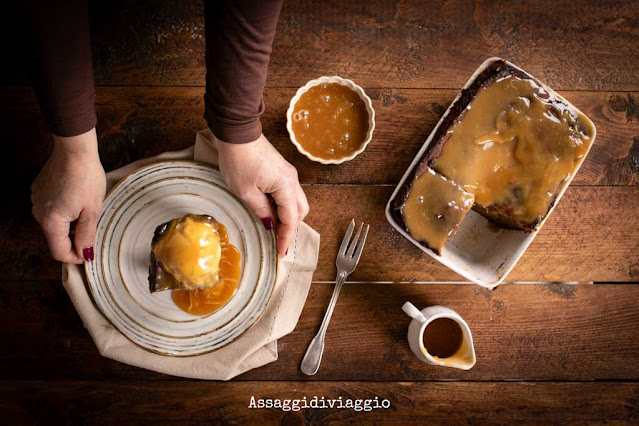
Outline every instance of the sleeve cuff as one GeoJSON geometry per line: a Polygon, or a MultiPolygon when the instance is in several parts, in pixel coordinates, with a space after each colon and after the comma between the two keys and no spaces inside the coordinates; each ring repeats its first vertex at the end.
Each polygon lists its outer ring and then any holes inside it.
{"type": "Polygon", "coordinates": [[[252,122],[240,124],[234,124],[225,122],[209,117],[205,117],[209,128],[216,138],[227,143],[240,144],[252,142],[258,139],[262,133],[262,126],[259,118],[252,122]]]}
{"type": "Polygon", "coordinates": [[[66,137],[71,137],[83,134],[96,127],[97,121],[97,117],[95,111],[91,111],[75,118],[49,122],[49,127],[52,133],[57,136],[66,137]]]}

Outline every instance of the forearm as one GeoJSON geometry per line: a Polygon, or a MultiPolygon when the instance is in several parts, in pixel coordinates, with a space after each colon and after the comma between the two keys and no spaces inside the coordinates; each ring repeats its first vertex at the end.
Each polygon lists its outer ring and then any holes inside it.
{"type": "Polygon", "coordinates": [[[232,143],[242,143],[254,141],[259,138],[262,130],[260,117],[264,109],[262,97],[267,75],[267,69],[282,2],[281,0],[248,1],[244,0],[213,1],[205,0],[206,70],[205,118],[211,130],[219,139],[232,143]]]}
{"type": "Polygon", "coordinates": [[[76,136],[87,132],[96,126],[95,103],[95,93],[88,19],[88,8],[86,0],[51,1],[30,0],[28,5],[32,52],[32,76],[43,114],[52,133],[59,136],[76,136]]]}
{"type": "Polygon", "coordinates": [[[99,156],[98,149],[97,138],[95,128],[91,128],[89,131],[76,135],[67,137],[54,135],[54,149],[62,152],[70,158],[75,158],[91,156],[99,156]]]}

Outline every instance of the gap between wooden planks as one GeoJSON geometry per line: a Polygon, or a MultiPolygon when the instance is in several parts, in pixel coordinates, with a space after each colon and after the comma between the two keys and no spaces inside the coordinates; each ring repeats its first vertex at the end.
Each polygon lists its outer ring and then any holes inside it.
{"type": "Polygon", "coordinates": [[[188,381],[170,382],[96,382],[71,381],[0,381],[0,406],[3,410],[3,417],[11,423],[53,422],[60,423],[120,423],[179,422],[194,423],[289,424],[322,423],[341,421],[369,423],[387,420],[416,422],[435,421],[510,422],[514,421],[549,422],[576,422],[628,420],[638,417],[639,384],[614,382],[590,383],[453,383],[281,382],[260,382],[228,383],[188,381]],[[366,399],[390,402],[390,408],[359,412],[352,409],[305,409],[298,411],[285,411],[278,409],[249,409],[251,398],[288,400],[289,407],[294,403],[289,400],[306,398],[308,404],[315,397],[327,399],[366,399]]]}

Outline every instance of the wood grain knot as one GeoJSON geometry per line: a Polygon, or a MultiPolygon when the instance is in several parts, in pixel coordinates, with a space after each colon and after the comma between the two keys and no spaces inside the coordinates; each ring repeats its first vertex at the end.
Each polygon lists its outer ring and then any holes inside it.
{"type": "Polygon", "coordinates": [[[613,111],[625,113],[627,121],[639,121],[639,104],[633,95],[628,93],[625,98],[621,95],[614,95],[610,97],[609,102],[610,107],[613,111]]]}
{"type": "Polygon", "coordinates": [[[565,299],[569,299],[573,297],[576,291],[576,285],[572,284],[558,283],[548,283],[548,290],[552,293],[556,294],[565,299]]]}

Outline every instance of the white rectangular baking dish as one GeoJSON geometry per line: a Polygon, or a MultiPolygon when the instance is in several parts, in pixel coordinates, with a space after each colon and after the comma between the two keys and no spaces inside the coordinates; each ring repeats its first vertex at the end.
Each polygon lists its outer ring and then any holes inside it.
{"type": "MultiPolygon", "coordinates": [[[[386,218],[397,231],[430,256],[464,277],[484,287],[493,288],[502,282],[516,264],[535,237],[560,200],[587,155],[582,158],[573,174],[564,182],[552,207],[546,216],[531,233],[513,230],[489,228],[489,221],[472,209],[463,220],[455,236],[446,244],[440,256],[411,237],[391,216],[391,204],[400,189],[431,143],[436,132],[453,106],[460,98],[462,91],[460,91],[433,130],[415,157],[394,191],[386,207],[386,218]]],[[[468,88],[481,72],[495,61],[501,61],[501,58],[494,57],[486,60],[472,75],[462,89],[468,88]]],[[[538,82],[547,90],[579,112],[582,112],[542,82],[533,77],[538,82]]],[[[596,129],[593,125],[593,145],[596,137],[596,129]]],[[[514,68],[522,69],[507,61],[505,62],[514,68]]]]}

